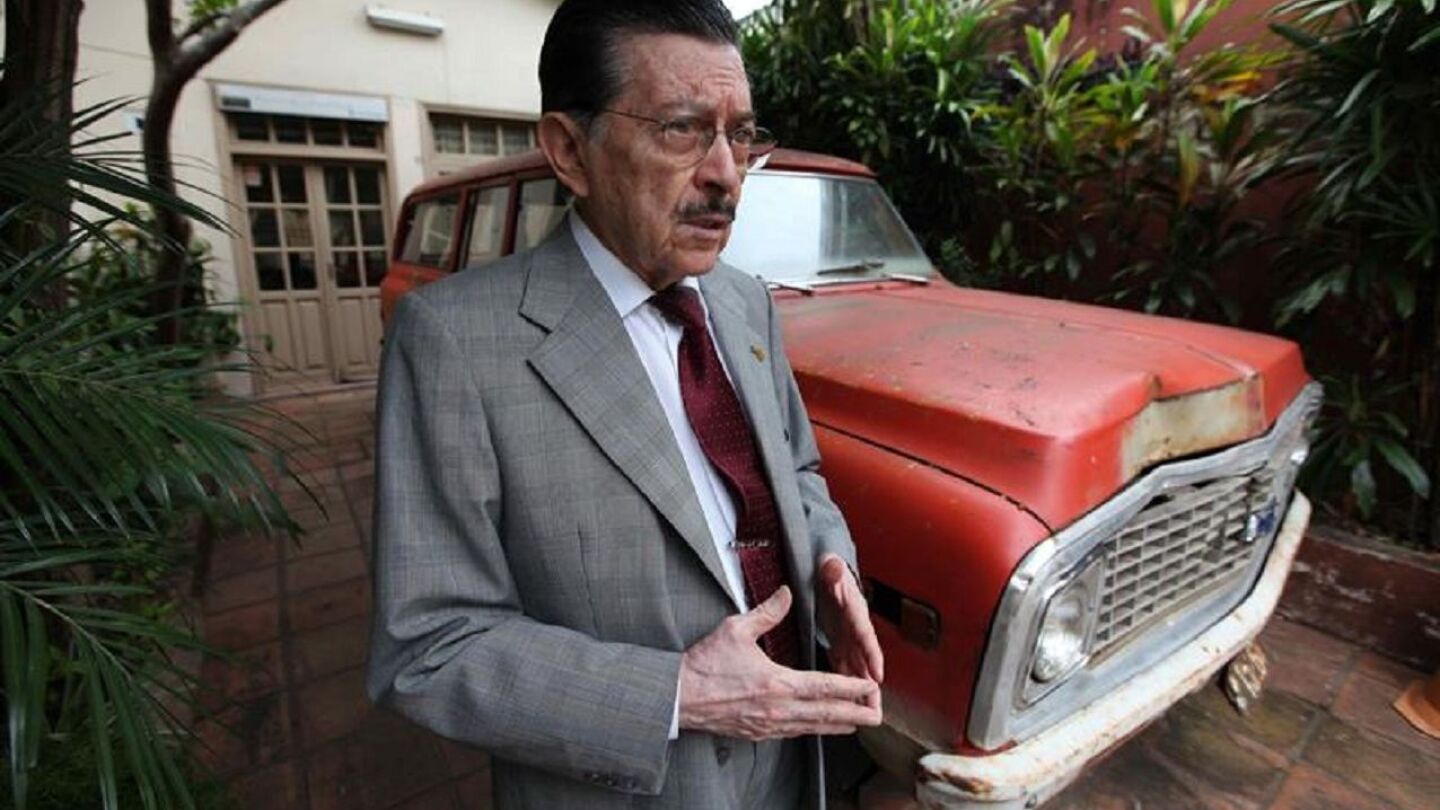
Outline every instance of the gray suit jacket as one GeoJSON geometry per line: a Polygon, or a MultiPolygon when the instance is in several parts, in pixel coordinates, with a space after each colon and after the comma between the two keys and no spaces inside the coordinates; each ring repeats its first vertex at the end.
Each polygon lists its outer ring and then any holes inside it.
{"type": "MultiPolygon", "coordinates": [[[[734,612],[721,565],[676,442],[618,313],[585,262],[566,227],[535,249],[437,282],[402,298],[389,328],[379,387],[374,571],[375,607],[368,680],[370,697],[442,735],[492,752],[499,808],[717,808],[735,805],[721,748],[732,742],[688,731],[668,742],[681,652],[734,612]]],[[[817,447],[783,350],[777,314],[761,282],[720,265],[701,280],[717,341],[757,435],[783,523],[804,651],[814,654],[814,565],[822,553],[834,550],[854,566],[854,545],[819,473],[817,447]]],[[[808,803],[822,807],[819,746],[811,740],[808,803]]]]}

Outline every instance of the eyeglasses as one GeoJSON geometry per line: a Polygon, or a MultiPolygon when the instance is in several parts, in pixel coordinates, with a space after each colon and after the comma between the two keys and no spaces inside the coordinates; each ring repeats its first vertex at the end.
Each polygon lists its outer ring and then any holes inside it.
{"type": "MultiPolygon", "coordinates": [[[[713,123],[689,115],[668,119],[658,119],[613,109],[603,108],[597,111],[642,121],[657,125],[660,144],[664,152],[688,167],[700,163],[711,148],[719,131],[713,123]]],[[[725,135],[737,166],[750,167],[777,147],[777,138],[768,130],[748,123],[726,131],[725,135]]]]}

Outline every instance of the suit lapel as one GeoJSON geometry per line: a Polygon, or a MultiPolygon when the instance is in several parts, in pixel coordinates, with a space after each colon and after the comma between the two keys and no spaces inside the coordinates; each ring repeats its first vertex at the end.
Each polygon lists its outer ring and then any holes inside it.
{"type": "Polygon", "coordinates": [[[812,595],[813,557],[803,507],[794,495],[794,464],[785,429],[780,420],[776,405],[778,401],[767,341],[749,325],[743,300],[730,282],[713,272],[701,278],[701,285],[709,311],[716,342],[752,426],[787,537],[785,547],[802,616],[813,615],[812,595]]]}
{"type": "Polygon", "coordinates": [[[679,534],[726,593],[728,588],[719,556],[677,445],[649,379],[624,326],[600,283],[594,277],[565,225],[533,253],[520,313],[551,333],[528,360],[599,447],[679,534]]]}

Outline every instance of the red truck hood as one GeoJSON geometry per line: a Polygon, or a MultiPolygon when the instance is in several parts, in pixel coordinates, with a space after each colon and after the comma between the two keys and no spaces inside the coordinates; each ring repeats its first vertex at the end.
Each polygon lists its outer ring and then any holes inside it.
{"type": "Polygon", "coordinates": [[[1022,296],[957,288],[938,280],[927,287],[892,283],[823,288],[813,296],[777,292],[790,359],[813,421],[962,477],[1008,498],[1057,530],[1106,500],[1143,470],[1162,460],[1216,448],[1263,434],[1308,380],[1298,348],[1287,340],[1223,327],[1022,296]]]}

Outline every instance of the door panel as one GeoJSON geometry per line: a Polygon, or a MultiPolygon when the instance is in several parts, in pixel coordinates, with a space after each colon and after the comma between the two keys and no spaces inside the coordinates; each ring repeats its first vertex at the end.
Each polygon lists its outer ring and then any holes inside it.
{"type": "Polygon", "coordinates": [[[249,229],[246,254],[254,280],[261,363],[272,378],[280,381],[327,380],[331,375],[323,324],[318,315],[323,311],[323,290],[316,271],[317,252],[312,223],[313,213],[306,181],[306,166],[293,162],[241,160],[237,166],[244,193],[249,229]]]}
{"type": "Polygon", "coordinates": [[[389,240],[383,164],[338,164],[243,158],[237,160],[237,173],[243,186],[248,228],[246,252],[258,305],[255,311],[263,366],[276,381],[323,383],[374,377],[377,369],[382,331],[379,316],[379,286],[385,272],[389,240]]]}

